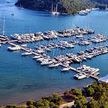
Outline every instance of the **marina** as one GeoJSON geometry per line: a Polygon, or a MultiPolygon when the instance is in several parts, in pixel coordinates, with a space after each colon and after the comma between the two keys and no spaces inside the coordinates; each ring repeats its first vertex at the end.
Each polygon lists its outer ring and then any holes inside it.
{"type": "Polygon", "coordinates": [[[71,65],[76,63],[79,64],[83,62],[84,61],[90,60],[97,56],[102,55],[108,53],[108,45],[104,46],[104,45],[97,46],[97,47],[95,46],[89,49],[84,50],[86,51],[81,51],[75,54],[73,53],[67,53],[64,55],[59,55],[53,58],[46,54],[46,52],[51,52],[52,49],[56,49],[58,48],[63,49],[67,49],[67,48],[71,49],[75,47],[76,45],[80,45],[84,46],[89,45],[95,43],[99,43],[107,41],[108,39],[106,36],[99,34],[92,36],[85,40],[82,35],[92,35],[94,34],[94,30],[81,28],[78,27],[74,29],[70,29],[56,32],[57,31],[53,31],[45,33],[40,32],[38,33],[22,34],[19,35],[17,34],[14,35],[15,37],[2,36],[1,34],[0,39],[1,44],[7,44],[12,45],[8,47],[9,52],[10,51],[16,51],[20,50],[25,51],[20,55],[25,56],[32,56],[32,57],[35,61],[41,63],[39,64],[43,66],[47,66],[50,68],[64,67],[61,70],[61,72],[75,71],[77,74],[73,76],[77,79],[82,79],[91,77],[92,78],[96,80],[100,79],[99,78],[99,69],[97,68],[92,68],[88,66],[84,65],[78,68],[72,67],[71,65]],[[25,45],[22,43],[26,43],[37,42],[43,40],[43,41],[53,39],[56,37],[56,40],[59,36],[61,37],[60,33],[61,35],[62,33],[62,37],[71,37],[71,39],[75,37],[76,39],[76,41],[61,41],[58,43],[49,43],[47,46],[41,45],[38,47],[31,48],[27,47],[27,44],[25,45]],[[36,35],[38,34],[38,36],[36,35]],[[81,34],[82,36],[80,36],[81,34]]]}

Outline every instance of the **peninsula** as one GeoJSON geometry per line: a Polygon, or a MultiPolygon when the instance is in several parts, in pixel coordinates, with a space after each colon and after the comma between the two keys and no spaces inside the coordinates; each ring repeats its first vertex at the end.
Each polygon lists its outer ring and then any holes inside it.
{"type": "Polygon", "coordinates": [[[55,8],[57,3],[58,9],[58,11],[61,13],[75,14],[76,13],[81,10],[82,10],[96,6],[90,1],[86,0],[18,0],[16,4],[14,5],[18,6],[30,9],[37,10],[52,11],[52,4],[55,8]]]}

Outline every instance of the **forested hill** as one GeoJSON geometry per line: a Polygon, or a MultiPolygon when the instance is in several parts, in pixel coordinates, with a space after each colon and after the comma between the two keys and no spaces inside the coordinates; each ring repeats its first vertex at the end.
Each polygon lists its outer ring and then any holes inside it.
{"type": "Polygon", "coordinates": [[[17,0],[19,1],[15,4],[18,6],[23,6],[21,7],[37,10],[46,10],[51,11],[52,7],[52,2],[54,6],[57,2],[58,6],[58,11],[64,13],[72,13],[73,14],[80,10],[84,9],[95,6],[88,0],[17,0]]]}
{"type": "Polygon", "coordinates": [[[88,8],[94,7],[96,6],[95,2],[103,3],[107,3],[108,1],[108,0],[18,0],[16,4],[15,5],[26,8],[36,10],[44,10],[51,11],[52,7],[52,3],[54,6],[54,8],[57,3],[58,5],[58,10],[59,12],[64,13],[74,14],[81,10],[88,8]]]}

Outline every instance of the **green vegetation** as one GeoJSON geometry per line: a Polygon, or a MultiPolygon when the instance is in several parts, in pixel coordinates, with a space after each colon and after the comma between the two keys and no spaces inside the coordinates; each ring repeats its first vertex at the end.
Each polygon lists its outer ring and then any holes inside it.
{"type": "Polygon", "coordinates": [[[65,7],[67,13],[72,14],[70,13],[74,14],[81,10],[87,9],[88,8],[95,7],[94,3],[93,5],[89,0],[61,0],[61,1],[63,5],[63,7],[65,7]]]}
{"type": "Polygon", "coordinates": [[[61,96],[57,94],[53,94],[52,96],[46,97],[43,98],[37,101],[32,101],[34,100],[28,101],[27,100],[26,105],[19,106],[13,105],[8,105],[4,108],[59,108],[59,107],[61,104],[74,101],[74,106],[71,107],[74,108],[108,108],[108,84],[104,83],[100,83],[97,82],[93,83],[94,84],[87,86],[89,87],[85,87],[81,89],[75,88],[77,89],[72,89],[68,91],[64,92],[65,93],[61,96]]]}
{"type": "Polygon", "coordinates": [[[108,108],[108,84],[104,83],[93,83],[93,84],[87,87],[82,90],[83,93],[81,97],[85,97],[85,98],[87,101],[82,102],[80,101],[84,100],[84,98],[82,99],[83,98],[77,97],[77,98],[75,102],[75,106],[74,104],[73,108],[108,108]]]}

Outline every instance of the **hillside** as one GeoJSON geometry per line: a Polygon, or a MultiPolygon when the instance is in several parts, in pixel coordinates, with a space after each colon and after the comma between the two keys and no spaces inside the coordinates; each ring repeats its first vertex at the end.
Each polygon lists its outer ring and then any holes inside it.
{"type": "Polygon", "coordinates": [[[51,11],[52,7],[52,3],[54,6],[54,8],[57,3],[58,5],[58,11],[62,13],[65,13],[74,14],[83,9],[89,8],[92,7],[96,6],[90,1],[88,0],[18,0],[19,1],[15,4],[18,6],[21,6],[22,7],[31,9],[36,10],[44,10],[51,11]]]}

